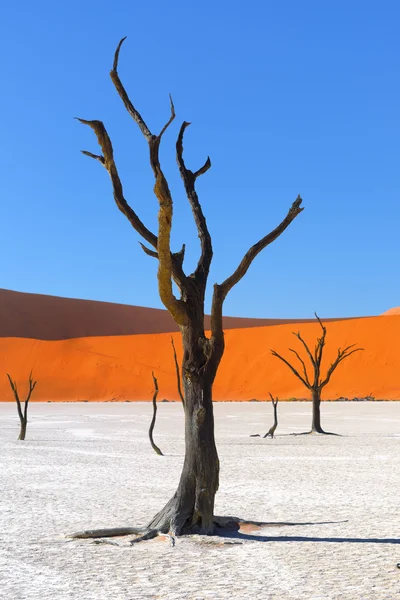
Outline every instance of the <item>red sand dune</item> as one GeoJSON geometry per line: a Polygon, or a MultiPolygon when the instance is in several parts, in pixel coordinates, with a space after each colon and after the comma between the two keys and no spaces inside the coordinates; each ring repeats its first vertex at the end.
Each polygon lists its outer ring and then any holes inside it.
{"type": "MultiPolygon", "coordinates": [[[[0,337],[18,337],[48,340],[58,340],[82,337],[164,333],[178,331],[178,327],[166,310],[95,301],[65,298],[0,289],[0,337]]],[[[234,317],[224,317],[224,329],[253,327],[294,322],[309,322],[313,319],[300,320],[290,319],[258,319],[234,317]]],[[[209,326],[209,317],[206,317],[206,326],[209,326]]]]}
{"type": "MultiPolygon", "coordinates": [[[[175,374],[169,333],[145,334],[140,333],[119,335],[93,335],[97,324],[106,329],[107,324],[91,321],[91,333],[79,338],[51,340],[52,332],[49,324],[54,322],[48,308],[55,298],[23,294],[25,302],[16,303],[22,315],[22,322],[8,324],[14,331],[13,336],[0,336],[0,350],[4,376],[0,376],[0,400],[13,401],[5,373],[9,372],[17,381],[22,393],[31,368],[38,382],[33,400],[71,401],[76,400],[150,400],[152,393],[151,370],[155,371],[159,381],[160,393],[159,398],[177,399],[175,374]],[[41,314],[39,298],[45,298],[49,303],[41,314]],[[28,300],[33,298],[36,303],[35,311],[31,314],[28,300]],[[27,339],[26,330],[36,331],[36,339],[27,339]],[[44,331],[40,331],[39,323],[43,323],[44,331]],[[35,320],[35,327],[31,325],[30,319],[35,320]]],[[[226,334],[226,351],[214,386],[214,399],[219,400],[232,400],[267,399],[269,391],[283,399],[307,397],[307,392],[283,364],[270,354],[270,347],[289,357],[288,347],[298,348],[299,343],[290,332],[300,329],[305,339],[313,344],[320,327],[314,322],[302,322],[237,329],[227,329],[226,334]]],[[[329,324],[325,360],[326,366],[333,359],[338,347],[356,343],[366,349],[351,357],[340,366],[325,390],[324,397],[328,399],[361,397],[372,395],[380,399],[400,399],[400,353],[397,346],[400,335],[400,315],[334,321],[329,324]]],[[[78,307],[74,308],[57,331],[63,331],[71,337],[72,323],[80,315],[78,307]]],[[[118,322],[123,325],[123,311],[135,308],[122,306],[118,322]]],[[[180,333],[173,334],[180,355],[180,333]]],[[[133,323],[132,327],[144,327],[143,323],[133,323]]],[[[14,314],[8,306],[8,317],[14,314]]],[[[109,330],[116,326],[117,318],[109,330]]],[[[85,302],[60,300],[64,302],[85,302]]]]}

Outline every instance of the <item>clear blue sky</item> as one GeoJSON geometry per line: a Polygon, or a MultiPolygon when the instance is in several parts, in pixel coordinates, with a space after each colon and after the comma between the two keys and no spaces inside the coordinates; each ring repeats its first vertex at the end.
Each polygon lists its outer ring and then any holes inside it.
{"type": "Polygon", "coordinates": [[[114,205],[108,175],[100,164],[81,155],[79,149],[99,150],[93,133],[72,118],[103,119],[111,136],[128,200],[151,229],[156,230],[157,202],[152,192],[153,181],[148,162],[146,142],[124,109],[109,78],[114,50],[121,36],[129,36],[121,52],[119,72],[136,106],[156,133],[169,115],[168,92],[173,94],[178,118],[163,140],[161,155],[174,197],[174,249],[187,242],[187,269],[195,266],[199,244],[174,159],[175,136],[182,120],[192,121],[185,143],[187,166],[197,169],[209,153],[213,167],[198,183],[198,190],[214,241],[214,261],[209,283],[220,281],[230,274],[247,249],[280,221],[299,192],[306,208],[280,239],[258,256],[246,278],[232,291],[225,304],[225,314],[264,317],[310,317],[315,310],[322,316],[374,315],[400,303],[399,253],[400,197],[400,2],[392,1],[345,0],[215,1],[75,1],[23,1],[3,5],[0,32],[2,64],[1,123],[1,185],[0,288],[159,307],[155,260],[142,254],[136,233],[114,205]]]}

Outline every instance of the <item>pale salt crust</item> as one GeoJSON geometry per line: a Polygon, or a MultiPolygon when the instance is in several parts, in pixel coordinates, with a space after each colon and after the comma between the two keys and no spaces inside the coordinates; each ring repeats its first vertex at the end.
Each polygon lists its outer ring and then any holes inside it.
{"type": "Polygon", "coordinates": [[[294,437],[286,434],[307,429],[310,423],[309,403],[280,403],[277,439],[249,438],[250,433],[265,433],[271,425],[271,403],[215,404],[217,442],[221,461],[221,480],[216,502],[216,514],[268,522],[267,526],[244,537],[224,540],[231,543],[221,545],[221,538],[178,537],[175,548],[160,538],[128,547],[129,537],[116,540],[122,546],[96,545],[89,540],[68,541],[63,535],[79,529],[146,524],[171,496],[178,481],[184,451],[182,406],[178,404],[160,404],[154,439],[167,456],[159,457],[151,449],[146,435],[152,409],[150,403],[31,403],[27,440],[19,443],[16,407],[11,403],[0,403],[0,475],[1,481],[0,526],[0,597],[9,600],[247,599],[308,600],[331,599],[394,600],[400,596],[400,526],[399,503],[400,481],[400,403],[331,403],[322,406],[323,427],[344,437],[294,437]]]}

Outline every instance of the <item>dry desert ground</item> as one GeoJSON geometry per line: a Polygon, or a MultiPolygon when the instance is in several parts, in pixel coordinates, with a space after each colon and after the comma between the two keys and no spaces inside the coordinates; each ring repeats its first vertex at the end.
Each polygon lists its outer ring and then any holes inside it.
{"type": "Polygon", "coordinates": [[[0,570],[1,576],[0,597],[9,600],[58,600],[199,599],[394,600],[400,596],[400,520],[399,499],[400,477],[400,402],[329,403],[322,406],[323,426],[343,436],[292,436],[287,434],[306,430],[310,423],[310,403],[282,403],[279,407],[280,426],[275,440],[248,437],[252,433],[265,433],[271,424],[271,403],[219,403],[215,405],[217,440],[221,463],[220,489],[217,495],[216,514],[237,516],[246,521],[263,522],[263,526],[243,526],[243,531],[229,538],[189,536],[177,539],[175,547],[164,537],[130,546],[128,538],[117,538],[118,545],[95,544],[89,540],[69,540],[65,535],[78,529],[145,524],[174,493],[184,456],[183,410],[179,403],[160,403],[154,439],[166,454],[161,458],[151,450],[147,436],[151,404],[139,403],[32,403],[26,442],[17,442],[18,420],[14,403],[0,403],[0,469],[1,487],[0,570]]]}

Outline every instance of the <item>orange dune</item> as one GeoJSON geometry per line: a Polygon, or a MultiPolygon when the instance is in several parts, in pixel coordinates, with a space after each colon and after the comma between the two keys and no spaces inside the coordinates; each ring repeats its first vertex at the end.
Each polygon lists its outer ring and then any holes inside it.
{"type": "MultiPolygon", "coordinates": [[[[17,337],[47,340],[60,340],[74,338],[97,336],[114,336],[140,334],[162,333],[178,331],[178,327],[166,310],[96,301],[66,298],[0,289],[0,337],[17,337]]],[[[233,317],[224,317],[224,329],[281,324],[291,322],[309,322],[313,319],[264,319],[233,317]]],[[[210,326],[210,317],[205,316],[206,327],[210,326]]]]}
{"type": "MultiPolygon", "coordinates": [[[[175,374],[169,333],[87,337],[53,341],[12,337],[0,338],[3,373],[9,372],[18,382],[22,393],[31,368],[38,382],[34,395],[35,401],[120,400],[150,400],[152,393],[151,370],[158,376],[160,391],[159,399],[177,400],[175,374]]],[[[251,399],[266,399],[269,391],[283,399],[308,397],[307,391],[280,361],[270,355],[270,347],[289,357],[288,347],[299,349],[299,342],[290,332],[300,329],[305,339],[312,344],[320,331],[317,323],[304,322],[298,325],[288,324],[226,330],[226,350],[214,387],[214,400],[245,401],[251,399]]],[[[324,392],[324,399],[336,399],[341,396],[350,398],[371,395],[379,399],[400,399],[400,355],[398,341],[400,337],[400,315],[333,321],[328,326],[325,366],[333,359],[338,347],[355,343],[365,349],[342,363],[324,392]]],[[[0,400],[13,401],[5,375],[0,378],[0,400]]],[[[179,333],[174,333],[178,352],[181,356],[179,333]]]]}
{"type": "Polygon", "coordinates": [[[399,315],[400,315],[400,307],[394,307],[388,310],[383,313],[382,312],[382,316],[399,315]]]}

